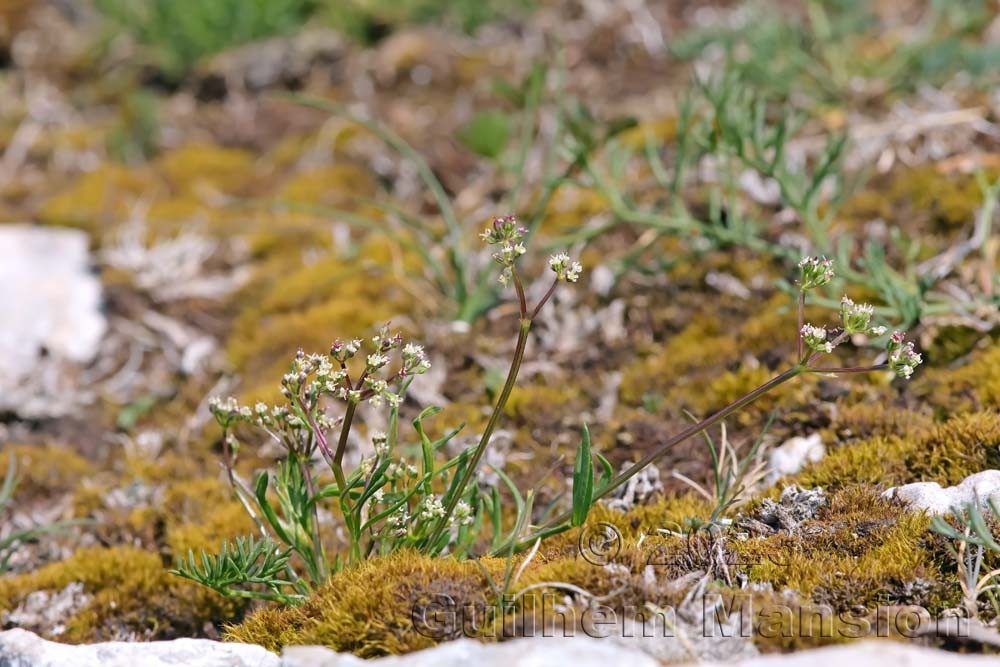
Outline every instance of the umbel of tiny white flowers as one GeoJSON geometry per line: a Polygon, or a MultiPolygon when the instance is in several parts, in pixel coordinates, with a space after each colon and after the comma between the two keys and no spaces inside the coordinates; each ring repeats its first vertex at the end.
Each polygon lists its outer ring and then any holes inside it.
{"type": "MultiPolygon", "coordinates": [[[[305,401],[313,406],[321,395],[333,396],[355,404],[367,399],[375,407],[385,403],[391,406],[399,405],[402,400],[401,392],[394,391],[394,387],[401,387],[407,378],[425,373],[431,365],[422,346],[411,343],[404,344],[400,334],[391,334],[386,323],[370,339],[370,352],[365,358],[364,381],[352,384],[346,367],[347,361],[356,356],[366,344],[362,339],[337,340],[331,346],[329,355],[307,354],[300,350],[296,353],[289,372],[284,375],[281,382],[281,394],[291,402],[305,401]],[[389,365],[391,351],[399,349],[399,369],[386,374],[384,369],[389,365]]],[[[252,408],[239,405],[234,397],[226,399],[212,398],[208,406],[219,424],[227,430],[238,422],[253,422],[260,426],[299,429],[308,426],[286,406],[269,407],[261,402],[252,408]]],[[[315,425],[327,429],[340,424],[340,419],[331,421],[324,414],[318,414],[315,425]]]]}
{"type": "Polygon", "coordinates": [[[824,327],[818,327],[808,324],[804,324],[800,332],[803,340],[810,349],[817,352],[831,353],[833,349],[833,345],[828,339],[828,333],[824,327]]]}
{"type": "Polygon", "coordinates": [[[844,330],[848,335],[859,333],[872,337],[879,337],[885,334],[887,328],[883,326],[870,326],[870,322],[874,312],[874,307],[869,304],[856,304],[846,296],[842,296],[841,305],[841,319],[844,330]]]}
{"type": "Polygon", "coordinates": [[[890,337],[887,347],[888,365],[891,370],[904,379],[909,379],[913,373],[916,366],[922,362],[922,356],[915,352],[913,343],[904,340],[905,336],[904,332],[896,331],[890,337]]]}
{"type": "Polygon", "coordinates": [[[501,284],[506,285],[511,278],[511,271],[517,259],[527,251],[522,241],[528,230],[519,225],[515,216],[496,217],[490,226],[486,228],[480,236],[483,241],[490,245],[498,246],[497,251],[493,253],[492,258],[504,268],[498,279],[501,284]]]}
{"type": "Polygon", "coordinates": [[[843,329],[848,335],[862,333],[875,336],[884,334],[884,327],[869,327],[874,311],[874,306],[867,304],[857,304],[845,295],[841,301],[841,318],[843,329]]]}
{"type": "Polygon", "coordinates": [[[549,262],[550,269],[556,273],[557,280],[574,283],[578,281],[579,277],[583,270],[582,266],[579,262],[573,261],[566,253],[560,253],[550,257],[549,262]]]}
{"type": "Polygon", "coordinates": [[[807,290],[816,288],[826,284],[834,277],[833,262],[825,257],[815,256],[804,258],[799,264],[802,273],[800,289],[807,290]]]}

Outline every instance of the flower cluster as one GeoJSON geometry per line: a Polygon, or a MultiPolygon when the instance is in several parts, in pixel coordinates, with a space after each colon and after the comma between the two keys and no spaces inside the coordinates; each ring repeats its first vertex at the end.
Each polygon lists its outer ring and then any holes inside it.
{"type": "MultiPolygon", "coordinates": [[[[840,307],[841,331],[830,333],[824,328],[804,323],[799,332],[802,342],[815,353],[831,353],[838,343],[850,335],[861,334],[871,337],[882,337],[886,332],[886,326],[872,326],[874,307],[868,304],[858,304],[844,295],[840,307]]],[[[913,342],[905,342],[904,333],[896,331],[890,338],[887,346],[888,368],[902,378],[907,379],[911,377],[916,366],[922,362],[921,354],[915,352],[913,342]]],[[[823,257],[806,257],[799,264],[801,271],[801,290],[803,291],[824,285],[834,277],[833,262],[823,257]]]]}
{"type": "Polygon", "coordinates": [[[849,335],[860,333],[875,337],[884,335],[886,329],[882,326],[870,326],[874,311],[874,306],[867,304],[857,304],[845,295],[841,301],[841,319],[844,332],[849,335]]]}
{"type": "Polygon", "coordinates": [[[474,521],[475,517],[472,508],[465,500],[457,502],[455,509],[454,514],[451,518],[452,523],[458,523],[459,525],[466,526],[471,525],[474,521]]]}
{"type": "Polygon", "coordinates": [[[404,505],[386,519],[386,524],[392,534],[396,537],[405,537],[408,533],[408,526],[410,519],[409,513],[405,505],[404,505]]]}
{"type": "Polygon", "coordinates": [[[527,235],[527,229],[520,226],[515,216],[496,217],[480,236],[483,241],[490,245],[499,246],[493,254],[493,259],[504,268],[498,280],[505,286],[512,277],[512,269],[517,259],[527,251],[522,240],[527,235]]]}
{"type": "Polygon", "coordinates": [[[819,352],[831,353],[833,349],[833,343],[828,338],[828,333],[825,327],[818,327],[808,324],[804,324],[800,331],[801,338],[809,348],[814,351],[819,352]]]}
{"type": "Polygon", "coordinates": [[[420,517],[424,521],[435,519],[444,516],[444,507],[442,501],[435,496],[426,496],[421,504],[420,517]]]}
{"type": "Polygon", "coordinates": [[[888,364],[890,369],[900,377],[909,380],[916,366],[922,362],[922,356],[915,352],[913,343],[904,340],[906,335],[902,332],[896,331],[891,335],[887,346],[888,364]]]}
{"type": "Polygon", "coordinates": [[[550,257],[549,261],[549,265],[552,271],[556,273],[557,280],[575,283],[584,269],[579,262],[573,261],[567,254],[558,254],[550,257]]]}
{"type": "Polygon", "coordinates": [[[834,277],[833,262],[823,257],[814,256],[804,258],[799,264],[802,274],[800,287],[803,291],[819,287],[826,284],[834,277]]]}
{"type": "Polygon", "coordinates": [[[288,373],[282,377],[281,392],[291,405],[270,407],[258,402],[253,408],[239,405],[233,396],[226,399],[212,398],[209,402],[209,408],[221,426],[226,429],[241,421],[280,431],[301,429],[308,426],[299,415],[303,411],[310,414],[315,413],[315,425],[324,430],[332,429],[341,423],[341,419],[332,420],[321,411],[314,410],[320,396],[330,396],[356,404],[366,400],[377,407],[385,403],[394,407],[402,402],[402,386],[407,378],[424,373],[431,367],[422,346],[411,343],[403,344],[403,338],[397,333],[391,334],[387,323],[369,339],[364,371],[356,381],[352,381],[346,364],[367,346],[363,339],[338,340],[331,346],[329,355],[307,354],[300,350],[296,353],[288,373]],[[391,354],[398,349],[399,364],[396,370],[387,374],[385,370],[391,363],[391,354]]]}

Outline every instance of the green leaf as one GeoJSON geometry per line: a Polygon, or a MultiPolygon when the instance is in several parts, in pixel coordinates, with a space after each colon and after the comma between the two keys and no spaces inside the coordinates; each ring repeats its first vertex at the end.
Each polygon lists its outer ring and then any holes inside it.
{"type": "Polygon", "coordinates": [[[146,394],[127,405],[120,411],[117,417],[116,422],[117,427],[121,430],[127,431],[132,429],[140,419],[149,413],[156,405],[158,401],[158,397],[152,394],[146,394]]]}
{"type": "Polygon", "coordinates": [[[591,442],[589,429],[585,423],[580,445],[577,451],[573,477],[573,496],[571,526],[580,526],[585,522],[591,506],[593,497],[594,475],[593,461],[591,453],[591,442]]]}
{"type": "Polygon", "coordinates": [[[507,144],[511,133],[511,121],[507,114],[500,111],[484,111],[476,114],[464,125],[456,131],[456,139],[467,149],[481,156],[492,159],[500,155],[507,144]]]}
{"type": "MultiPolygon", "coordinates": [[[[413,426],[420,438],[422,451],[423,469],[422,471],[425,476],[433,471],[433,461],[434,449],[433,444],[430,439],[426,434],[423,427],[423,419],[434,415],[441,411],[441,408],[436,406],[424,409],[412,422],[413,426]]],[[[427,493],[430,493],[430,480],[428,479],[426,486],[427,493]]]]}
{"type": "Polygon", "coordinates": [[[602,474],[599,482],[596,488],[599,492],[603,490],[614,480],[614,473],[612,465],[604,456],[599,453],[594,453],[602,468],[602,474]]]}
{"type": "Polygon", "coordinates": [[[294,544],[266,497],[269,483],[269,476],[267,472],[261,472],[256,479],[255,488],[255,493],[258,505],[277,535],[287,544],[294,544]]]}

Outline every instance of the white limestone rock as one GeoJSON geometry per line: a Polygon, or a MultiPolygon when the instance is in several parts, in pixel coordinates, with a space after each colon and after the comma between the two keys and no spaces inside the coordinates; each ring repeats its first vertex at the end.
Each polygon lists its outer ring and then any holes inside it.
{"type": "MultiPolygon", "coordinates": [[[[628,665],[632,667],[654,667],[662,664],[644,653],[628,649],[605,640],[578,638],[522,639],[494,645],[481,644],[471,640],[460,640],[408,655],[388,657],[369,661],[317,647],[289,647],[283,654],[282,667],[464,667],[471,665],[478,667],[604,667],[611,665],[628,665]]],[[[841,667],[846,664],[855,667],[984,667],[997,664],[993,657],[962,655],[886,640],[871,640],[851,644],[782,655],[768,655],[721,662],[710,661],[697,663],[701,667],[841,667]]]]}
{"type": "MultiPolygon", "coordinates": [[[[481,667],[600,667],[623,664],[633,667],[658,667],[663,664],[645,652],[606,640],[585,637],[520,639],[497,644],[485,644],[466,638],[419,652],[369,661],[321,647],[286,647],[281,658],[256,645],[217,642],[200,639],[180,639],[171,641],[142,643],[116,642],[77,646],[49,642],[25,630],[17,629],[0,633],[0,667],[162,667],[465,667],[472,664],[481,667]]],[[[707,661],[699,663],[703,667],[867,667],[984,667],[997,664],[995,657],[963,655],[886,640],[869,640],[850,644],[788,654],[747,657],[729,661],[707,661]]]]}
{"type": "Polygon", "coordinates": [[[4,312],[0,320],[0,411],[10,411],[24,417],[56,416],[72,411],[70,397],[77,396],[73,370],[92,361],[107,330],[107,321],[101,310],[102,294],[100,282],[91,269],[87,235],[81,231],[26,225],[0,225],[0,304],[4,312]]]}
{"type": "Polygon", "coordinates": [[[15,629],[0,633],[0,667],[257,667],[281,667],[281,659],[260,646],[247,644],[225,643],[202,639],[181,639],[157,642],[111,642],[86,645],[70,645],[47,641],[24,629],[15,629]]]}
{"type": "Polygon", "coordinates": [[[809,463],[818,462],[825,456],[826,451],[819,433],[815,433],[806,437],[793,437],[771,451],[768,460],[768,482],[773,484],[780,478],[798,473],[809,463]]]}
{"type": "Polygon", "coordinates": [[[284,650],[282,667],[461,667],[472,665],[478,667],[566,667],[605,667],[622,664],[632,667],[659,667],[661,663],[640,650],[627,648],[610,641],[586,637],[555,637],[522,639],[495,644],[485,644],[469,639],[459,639],[425,650],[401,656],[392,656],[369,661],[317,647],[289,647],[284,650]]]}
{"type": "Polygon", "coordinates": [[[933,515],[945,515],[953,510],[976,502],[984,510],[990,497],[1000,504],[1000,470],[986,470],[969,476],[956,486],[942,488],[937,482],[927,482],[913,483],[891,488],[882,494],[888,498],[897,498],[905,502],[913,509],[924,510],[933,515]]]}

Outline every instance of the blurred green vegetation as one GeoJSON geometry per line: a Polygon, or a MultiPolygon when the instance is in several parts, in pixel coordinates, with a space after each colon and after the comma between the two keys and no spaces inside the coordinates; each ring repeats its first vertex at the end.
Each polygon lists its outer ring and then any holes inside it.
{"type": "Polygon", "coordinates": [[[224,49],[258,39],[291,32],[302,24],[319,6],[315,0],[94,0],[98,10],[150,51],[147,56],[168,81],[177,81],[183,78],[201,58],[224,49]]]}
{"type": "Polygon", "coordinates": [[[529,8],[534,0],[98,0],[94,0],[96,8],[118,29],[127,33],[146,50],[145,59],[160,71],[164,80],[175,83],[181,81],[203,57],[256,40],[291,33],[311,19],[340,30],[361,43],[369,44],[405,25],[434,22],[455,30],[471,32],[485,23],[529,8]]]}
{"type": "Polygon", "coordinates": [[[801,13],[776,11],[771,2],[752,2],[746,5],[747,12],[741,24],[698,29],[683,34],[670,45],[673,56],[686,60],[695,58],[712,49],[721,51],[742,82],[781,99],[835,104],[856,96],[859,80],[873,80],[882,83],[870,91],[875,95],[911,93],[923,84],[937,84],[960,70],[983,82],[1000,64],[1000,48],[982,37],[996,13],[987,0],[929,0],[918,22],[886,22],[866,0],[804,0],[801,13]]]}
{"type": "Polygon", "coordinates": [[[362,43],[370,43],[389,32],[404,25],[435,22],[453,30],[470,33],[486,23],[522,13],[529,10],[537,0],[321,0],[323,7],[318,13],[325,23],[344,32],[362,43]]]}

